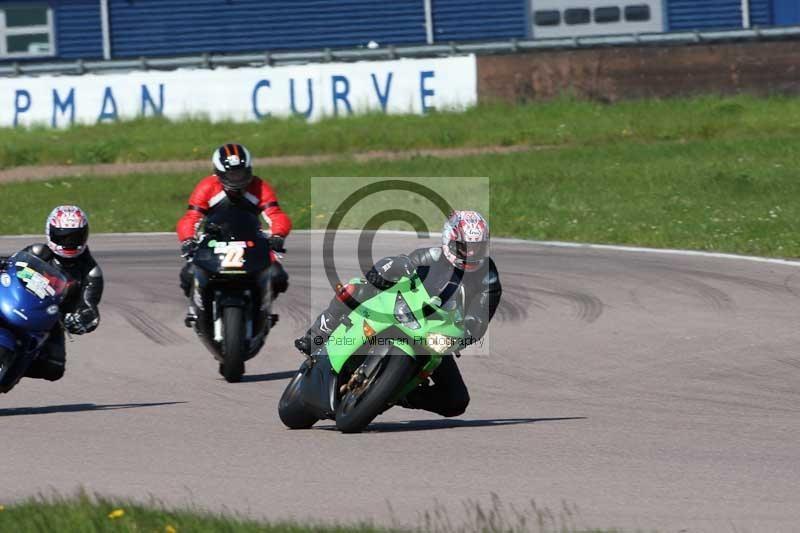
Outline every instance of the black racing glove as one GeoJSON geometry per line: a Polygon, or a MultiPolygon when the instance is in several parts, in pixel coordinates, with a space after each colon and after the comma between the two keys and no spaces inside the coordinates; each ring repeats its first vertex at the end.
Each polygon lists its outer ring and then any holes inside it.
{"type": "Polygon", "coordinates": [[[181,242],[181,257],[187,260],[192,258],[196,251],[198,246],[197,242],[193,239],[187,239],[181,242]]]}
{"type": "Polygon", "coordinates": [[[98,326],[100,317],[98,312],[95,308],[89,307],[85,307],[73,313],[66,314],[64,318],[64,325],[66,330],[71,334],[80,335],[94,331],[98,326]]]}
{"type": "Polygon", "coordinates": [[[284,237],[277,235],[273,235],[268,237],[268,241],[270,249],[276,252],[283,253],[286,251],[284,247],[284,237]]]}
{"type": "Polygon", "coordinates": [[[395,257],[385,258],[379,261],[367,272],[365,276],[368,282],[380,290],[386,290],[392,287],[400,278],[411,275],[414,271],[414,266],[410,259],[404,255],[395,257]]]}

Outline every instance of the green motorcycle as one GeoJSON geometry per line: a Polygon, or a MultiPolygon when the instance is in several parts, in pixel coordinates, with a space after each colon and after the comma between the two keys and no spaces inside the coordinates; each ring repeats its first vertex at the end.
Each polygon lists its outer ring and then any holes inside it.
{"type": "Polygon", "coordinates": [[[363,280],[352,280],[355,301],[360,302],[332,333],[328,341],[313,353],[302,365],[283,393],[279,403],[279,415],[283,423],[291,429],[308,429],[320,419],[334,419],[339,430],[345,433],[361,432],[374,418],[402,400],[432,374],[445,356],[451,355],[459,348],[465,333],[461,308],[456,304],[458,297],[448,298],[444,304],[441,297],[429,295],[418,274],[402,278],[389,289],[381,292],[363,280]]]}

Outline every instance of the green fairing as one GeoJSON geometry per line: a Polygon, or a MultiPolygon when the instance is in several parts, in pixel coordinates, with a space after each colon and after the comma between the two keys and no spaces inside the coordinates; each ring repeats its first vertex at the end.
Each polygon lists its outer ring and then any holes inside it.
{"type": "MultiPolygon", "coordinates": [[[[432,333],[438,333],[451,338],[464,338],[461,313],[457,311],[446,311],[433,304],[435,312],[426,318],[422,312],[423,306],[436,301],[427,292],[418,276],[404,277],[390,289],[382,292],[364,302],[347,316],[352,326],[340,325],[333,332],[327,343],[327,349],[332,368],[338,373],[352,355],[369,342],[364,333],[365,320],[376,333],[374,342],[389,342],[412,358],[417,356],[415,352],[427,353],[432,356],[421,372],[423,375],[432,373],[441,362],[441,356],[425,347],[427,336],[432,333]],[[420,326],[418,329],[411,329],[400,323],[394,316],[394,311],[398,292],[406,300],[420,326]],[[402,339],[394,331],[387,336],[380,335],[390,328],[395,328],[401,331],[410,341],[402,339]]],[[[402,397],[420,382],[419,376],[405,387],[398,396],[402,397]]],[[[351,283],[363,283],[363,280],[351,280],[351,283]]]]}

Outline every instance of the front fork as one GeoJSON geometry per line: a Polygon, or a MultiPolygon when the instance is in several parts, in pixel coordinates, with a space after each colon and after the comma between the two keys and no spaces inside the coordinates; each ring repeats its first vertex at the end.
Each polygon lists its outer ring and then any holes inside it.
{"type": "MultiPolygon", "coordinates": [[[[394,355],[394,357],[402,357],[406,356],[418,361],[420,357],[427,357],[427,361],[416,375],[392,397],[389,403],[394,404],[401,400],[422,383],[426,382],[440,364],[442,360],[442,356],[438,355],[422,356],[415,354],[411,346],[405,343],[400,343],[390,342],[393,346],[404,353],[404,355],[394,355]]],[[[375,368],[386,355],[372,359],[368,358],[354,373],[353,377],[358,379],[356,373],[362,373],[365,380],[371,375],[375,368]]],[[[349,382],[340,388],[340,394],[346,393],[351,383],[349,382]]]]}
{"type": "Polygon", "coordinates": [[[226,307],[240,307],[244,309],[245,323],[246,328],[245,333],[247,339],[252,339],[254,326],[253,322],[252,295],[250,290],[244,290],[241,294],[227,295],[220,291],[215,292],[212,302],[212,313],[213,337],[215,342],[221,342],[224,340],[223,327],[223,309],[226,307]]]}

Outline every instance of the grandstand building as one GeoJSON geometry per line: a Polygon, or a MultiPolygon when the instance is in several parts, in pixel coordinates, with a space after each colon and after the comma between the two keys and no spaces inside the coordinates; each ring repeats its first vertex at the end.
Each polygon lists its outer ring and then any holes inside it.
{"type": "Polygon", "coordinates": [[[326,49],[517,39],[541,39],[558,37],[656,33],[692,30],[705,30],[800,25],[800,0],[340,0],[13,0],[0,0],[0,61],[100,59],[177,56],[193,54],[326,49]]]}

